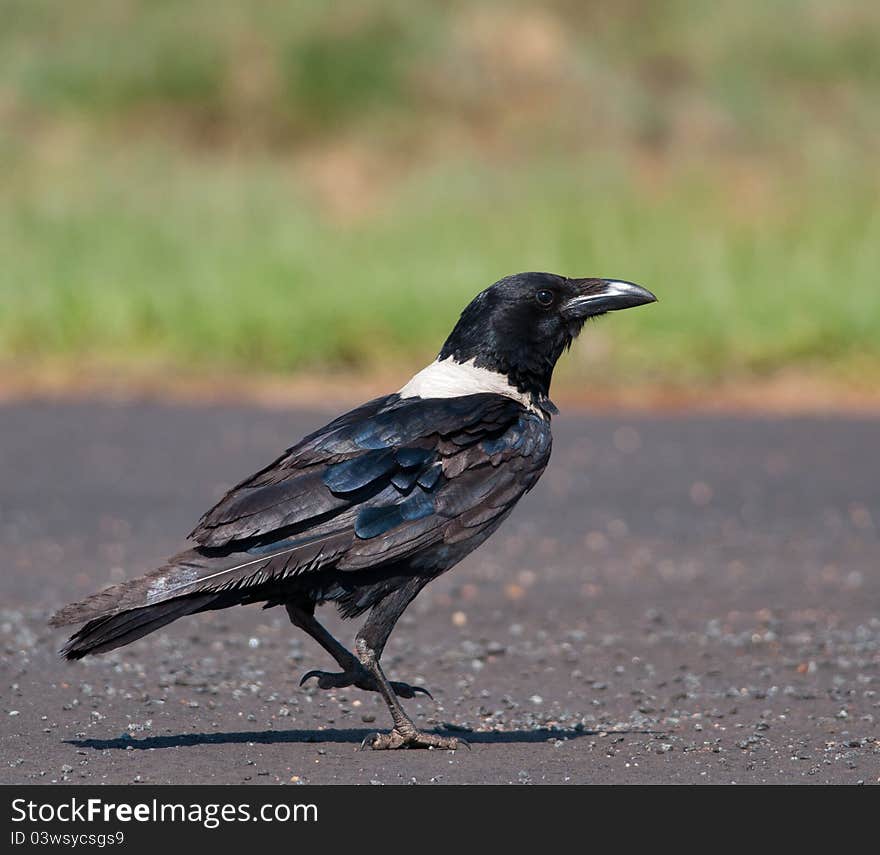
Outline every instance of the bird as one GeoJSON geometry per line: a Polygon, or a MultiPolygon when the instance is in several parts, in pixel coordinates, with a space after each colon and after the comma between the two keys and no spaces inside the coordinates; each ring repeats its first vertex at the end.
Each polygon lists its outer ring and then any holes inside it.
{"type": "Polygon", "coordinates": [[[430,693],[425,687],[389,681],[379,664],[387,639],[406,608],[427,584],[457,564],[492,535],[544,472],[551,454],[551,418],[559,412],[549,397],[553,368],[590,318],[657,301],[649,290],[626,280],[567,277],[551,273],[527,272],[504,277],[478,294],[465,308],[435,360],[395,392],[360,405],[302,439],[257,473],[240,482],[202,516],[189,536],[192,545],[147,574],[112,586],[59,610],[49,619],[52,627],[82,624],[60,652],[71,661],[124,646],[184,616],[243,604],[262,603],[264,608],[284,606],[292,624],[312,637],[337,663],[341,671],[310,670],[299,684],[315,678],[320,689],[354,687],[379,693],[388,708],[393,728],[367,737],[363,746],[375,749],[421,748],[454,750],[462,741],[442,733],[419,731],[399,701],[430,693]],[[315,618],[316,606],[333,603],[344,620],[367,615],[350,651],[315,618]]]}

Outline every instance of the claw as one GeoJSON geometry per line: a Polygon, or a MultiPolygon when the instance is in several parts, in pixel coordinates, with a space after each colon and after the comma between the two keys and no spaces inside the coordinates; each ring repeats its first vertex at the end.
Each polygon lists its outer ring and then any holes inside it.
{"type": "Polygon", "coordinates": [[[361,751],[368,750],[366,749],[372,747],[373,742],[381,735],[377,732],[372,732],[367,735],[362,742],[358,750],[361,751]]]}
{"type": "Polygon", "coordinates": [[[433,701],[434,700],[433,696],[430,691],[426,688],[419,686],[413,686],[412,689],[414,693],[421,693],[425,695],[433,701]]]}
{"type": "Polygon", "coordinates": [[[304,675],[301,679],[299,683],[300,687],[304,686],[309,679],[313,677],[320,679],[322,672],[318,670],[311,670],[304,675]]]}
{"type": "Polygon", "coordinates": [[[391,681],[390,685],[396,695],[405,699],[411,699],[415,697],[417,693],[421,693],[425,695],[433,701],[433,697],[429,690],[420,686],[413,686],[407,683],[395,682],[391,681]]]}

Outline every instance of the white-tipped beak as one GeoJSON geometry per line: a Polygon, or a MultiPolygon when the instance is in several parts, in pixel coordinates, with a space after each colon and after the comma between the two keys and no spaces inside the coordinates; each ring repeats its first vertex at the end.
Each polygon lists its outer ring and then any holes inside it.
{"type": "Polygon", "coordinates": [[[657,301],[656,296],[645,288],[625,280],[598,279],[571,280],[582,287],[583,293],[569,300],[563,307],[564,312],[574,317],[587,317],[597,314],[629,308],[657,301]]]}

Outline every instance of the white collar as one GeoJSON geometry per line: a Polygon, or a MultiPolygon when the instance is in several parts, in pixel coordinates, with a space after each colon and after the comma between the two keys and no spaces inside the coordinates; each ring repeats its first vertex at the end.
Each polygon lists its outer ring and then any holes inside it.
{"type": "Polygon", "coordinates": [[[401,398],[419,397],[424,398],[450,398],[483,393],[492,393],[502,395],[517,401],[534,412],[539,413],[529,394],[522,392],[512,385],[506,375],[476,366],[473,359],[464,363],[456,362],[451,356],[443,360],[438,359],[413,376],[398,392],[401,398]]]}

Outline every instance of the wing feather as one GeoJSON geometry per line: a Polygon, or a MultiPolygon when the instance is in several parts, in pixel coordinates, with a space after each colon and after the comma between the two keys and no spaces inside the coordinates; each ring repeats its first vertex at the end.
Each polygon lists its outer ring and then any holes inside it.
{"type": "Polygon", "coordinates": [[[542,417],[525,409],[519,402],[491,393],[452,399],[401,401],[394,396],[374,402],[343,416],[303,440],[259,473],[236,486],[202,518],[192,535],[198,546],[168,562],[161,585],[154,584],[148,600],[252,586],[329,566],[351,571],[412,557],[431,545],[449,543],[475,536],[508,512],[537,479],[546,465],[550,453],[549,425],[542,417]]]}

